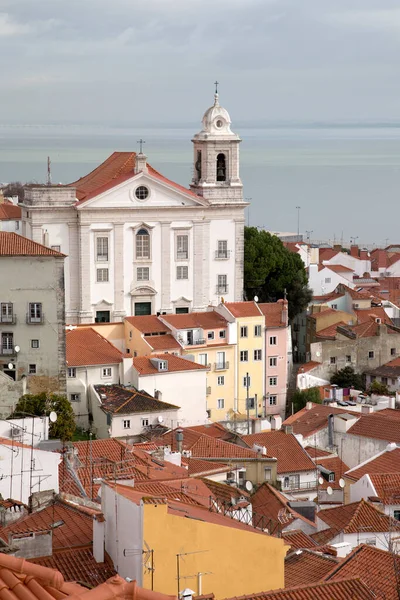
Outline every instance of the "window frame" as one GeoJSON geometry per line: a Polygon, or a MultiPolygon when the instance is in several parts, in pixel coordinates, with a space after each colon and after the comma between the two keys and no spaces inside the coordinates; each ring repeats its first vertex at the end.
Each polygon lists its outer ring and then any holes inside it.
{"type": "Polygon", "coordinates": [[[100,267],[96,268],[96,283],[109,283],[109,268],[107,267],[100,267]],[[102,278],[105,273],[106,275],[106,279],[102,278]],[[100,273],[104,273],[101,276],[100,273]]]}
{"type": "Polygon", "coordinates": [[[223,375],[219,375],[217,378],[217,384],[218,386],[222,386],[225,385],[225,376],[223,375]]]}
{"type": "Polygon", "coordinates": [[[220,259],[227,259],[228,257],[228,240],[217,240],[217,257],[220,259]]]}
{"type": "Polygon", "coordinates": [[[28,322],[31,323],[42,323],[43,319],[43,307],[42,302],[29,302],[28,305],[28,322]]]}
{"type": "Polygon", "coordinates": [[[224,398],[218,398],[217,401],[217,409],[221,410],[225,408],[224,403],[224,398]]]}
{"type": "Polygon", "coordinates": [[[240,329],[240,338],[247,338],[248,336],[248,326],[241,326],[240,329]]]}
{"type": "Polygon", "coordinates": [[[243,387],[247,389],[247,387],[251,388],[251,375],[246,375],[244,376],[243,377],[243,387]],[[247,379],[248,381],[248,387],[247,384],[247,379]]]}
{"type": "Polygon", "coordinates": [[[278,377],[276,376],[271,376],[268,378],[269,382],[269,386],[272,387],[276,387],[278,384],[278,377]]]}
{"type": "Polygon", "coordinates": [[[269,396],[269,405],[272,406],[276,406],[277,404],[277,395],[275,394],[269,396]]]}
{"type": "Polygon", "coordinates": [[[330,359],[330,365],[336,365],[336,356],[331,356],[330,359]]]}
{"type": "Polygon", "coordinates": [[[112,378],[112,367],[108,367],[108,366],[106,367],[102,367],[101,372],[101,376],[103,379],[107,379],[112,378]],[[109,371],[109,375],[108,373],[109,371]]]}
{"type": "Polygon", "coordinates": [[[123,427],[124,431],[126,429],[130,429],[131,427],[131,420],[129,419],[123,419],[123,427]]]}
{"type": "Polygon", "coordinates": [[[262,326],[260,325],[254,325],[254,337],[261,337],[262,335],[262,326]]]}
{"type": "Polygon", "coordinates": [[[240,356],[240,362],[248,362],[248,350],[241,350],[240,353],[239,358],[240,356]]]}
{"type": "Polygon", "coordinates": [[[219,338],[224,339],[226,339],[226,330],[220,330],[219,333],[219,338]]]}
{"type": "Polygon", "coordinates": [[[208,331],[207,334],[207,340],[214,340],[215,338],[215,332],[213,331],[208,331]]]}
{"type": "Polygon", "coordinates": [[[77,403],[75,402],[80,402],[81,394],[82,393],[77,392],[73,392],[69,394],[69,395],[70,402],[77,403]]]}
{"type": "Polygon", "coordinates": [[[38,339],[31,339],[31,349],[39,349],[40,347],[40,340],[38,339]],[[34,345],[34,343],[37,343],[37,345],[34,345]]]}
{"type": "Polygon", "coordinates": [[[189,234],[181,232],[176,232],[175,239],[175,257],[177,262],[184,261],[189,261],[189,234]]]}
{"type": "Polygon", "coordinates": [[[270,336],[269,339],[269,345],[272,346],[276,346],[277,344],[277,336],[270,336]]]}
{"type": "Polygon", "coordinates": [[[276,356],[272,356],[274,357],[269,357],[269,366],[270,368],[274,368],[277,367],[278,357],[276,356]]]}
{"type": "Polygon", "coordinates": [[[67,378],[69,379],[76,378],[76,367],[68,367],[67,370],[67,378]]]}
{"type": "Polygon", "coordinates": [[[136,268],[136,281],[147,281],[147,283],[150,279],[150,268],[147,266],[140,266],[136,268]],[[143,272],[147,272],[147,278],[145,275],[143,278],[143,272]],[[139,275],[140,272],[140,277],[139,275]]]}
{"type": "Polygon", "coordinates": [[[369,351],[368,352],[368,359],[370,360],[375,358],[375,354],[373,350],[369,351]]]}
{"type": "Polygon", "coordinates": [[[218,294],[227,294],[228,292],[228,278],[227,274],[218,274],[217,277],[217,286],[218,294]]]}
{"type": "Polygon", "coordinates": [[[96,262],[105,263],[109,263],[109,255],[110,249],[109,236],[102,233],[100,234],[96,234],[95,239],[95,248],[96,262]]]}
{"type": "Polygon", "coordinates": [[[28,374],[31,375],[36,375],[37,373],[37,365],[33,363],[32,363],[28,365],[28,374]]]}
{"type": "Polygon", "coordinates": [[[147,261],[151,260],[151,238],[150,233],[148,229],[144,227],[139,227],[135,234],[135,254],[136,260],[143,261],[147,261]]]}
{"type": "Polygon", "coordinates": [[[187,280],[189,279],[188,275],[189,273],[188,269],[188,265],[177,265],[176,270],[176,279],[179,280],[187,280]]]}
{"type": "Polygon", "coordinates": [[[258,362],[262,361],[262,349],[254,349],[253,352],[253,360],[254,362],[258,362]]]}

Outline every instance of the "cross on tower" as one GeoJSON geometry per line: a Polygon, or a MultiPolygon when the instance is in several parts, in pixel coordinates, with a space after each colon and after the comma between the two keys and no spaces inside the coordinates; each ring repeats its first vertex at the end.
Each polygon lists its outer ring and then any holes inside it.
{"type": "Polygon", "coordinates": [[[141,146],[139,146],[140,148],[140,152],[142,155],[143,148],[143,144],[147,143],[141,138],[141,139],[136,142],[141,146]]]}
{"type": "Polygon", "coordinates": [[[219,82],[217,81],[214,82],[215,88],[215,93],[218,94],[218,88],[219,82]]]}

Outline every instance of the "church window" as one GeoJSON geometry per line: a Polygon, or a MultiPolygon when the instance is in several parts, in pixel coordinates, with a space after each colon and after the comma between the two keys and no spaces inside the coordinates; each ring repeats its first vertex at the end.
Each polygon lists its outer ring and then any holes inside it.
{"type": "Polygon", "coordinates": [[[217,278],[217,289],[216,293],[219,294],[224,294],[228,293],[227,275],[223,274],[225,275],[218,275],[217,278]]]}
{"type": "Polygon", "coordinates": [[[186,266],[177,266],[177,279],[180,280],[184,279],[188,279],[188,267],[186,266]]]}
{"type": "Polygon", "coordinates": [[[226,181],[226,159],[225,154],[221,153],[217,155],[217,181],[221,182],[226,181]]]}
{"type": "Polygon", "coordinates": [[[143,228],[140,228],[136,235],[136,259],[150,259],[150,236],[147,230],[143,228]]]}
{"type": "Polygon", "coordinates": [[[198,150],[197,153],[197,157],[195,165],[195,167],[197,174],[197,179],[199,180],[201,179],[202,171],[202,155],[201,150],[198,150]]]}
{"type": "Polygon", "coordinates": [[[176,255],[177,260],[187,260],[188,258],[189,240],[188,235],[177,235],[176,240],[176,251],[177,257],[176,255]]]}
{"type": "Polygon", "coordinates": [[[108,282],[109,280],[109,272],[108,268],[100,268],[98,269],[97,270],[97,282],[108,282]]]}
{"type": "Polygon", "coordinates": [[[149,281],[149,267],[140,267],[138,268],[137,269],[137,281],[149,281]]]}
{"type": "Polygon", "coordinates": [[[149,195],[149,190],[146,186],[140,185],[142,186],[138,186],[135,191],[135,195],[137,199],[142,201],[147,199],[149,195]]]}
{"type": "Polygon", "coordinates": [[[100,236],[96,238],[96,249],[97,261],[100,262],[107,262],[108,260],[108,237],[106,237],[100,236]]]}

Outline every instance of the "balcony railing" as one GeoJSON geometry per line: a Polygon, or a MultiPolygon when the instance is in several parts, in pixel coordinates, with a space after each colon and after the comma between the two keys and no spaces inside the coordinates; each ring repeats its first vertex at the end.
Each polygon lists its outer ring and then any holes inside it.
{"type": "Polygon", "coordinates": [[[42,314],[39,316],[33,316],[29,313],[27,313],[26,316],[26,323],[29,324],[43,324],[44,322],[44,314],[42,314]]]}
{"type": "Polygon", "coordinates": [[[4,356],[8,356],[15,355],[16,353],[14,347],[14,346],[10,347],[0,347],[0,355],[4,356]]]}
{"type": "Polygon", "coordinates": [[[217,371],[225,370],[229,369],[229,361],[225,361],[221,362],[218,362],[214,363],[214,369],[217,371]]]}
{"type": "Polygon", "coordinates": [[[201,339],[193,340],[189,340],[187,341],[187,345],[191,346],[198,345],[202,345],[206,344],[206,340],[203,338],[199,338],[201,339]]]}
{"type": "Polygon", "coordinates": [[[313,480],[315,481],[303,482],[297,482],[291,481],[285,484],[284,480],[283,482],[282,480],[282,491],[298,491],[305,490],[316,489],[318,485],[317,480],[313,480]]]}
{"type": "Polygon", "coordinates": [[[17,323],[16,322],[16,315],[14,314],[10,315],[1,315],[0,318],[0,323],[13,324],[17,323]]]}
{"type": "Polygon", "coordinates": [[[223,294],[227,294],[229,289],[229,288],[228,284],[224,285],[217,285],[216,288],[216,294],[220,295],[223,294]]]}
{"type": "Polygon", "coordinates": [[[226,260],[230,258],[230,255],[231,251],[229,250],[221,251],[223,250],[216,250],[215,253],[215,259],[218,260],[226,260]]]}

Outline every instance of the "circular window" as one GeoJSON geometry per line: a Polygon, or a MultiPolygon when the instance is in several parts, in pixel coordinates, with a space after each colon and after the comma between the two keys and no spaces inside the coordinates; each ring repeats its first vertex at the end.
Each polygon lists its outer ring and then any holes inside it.
{"type": "Polygon", "coordinates": [[[223,121],[220,119],[219,118],[216,122],[216,126],[217,128],[221,128],[223,125],[223,121]]]}
{"type": "Polygon", "coordinates": [[[149,195],[149,189],[145,186],[138,186],[135,191],[135,195],[137,199],[142,201],[147,199],[149,195]]]}

